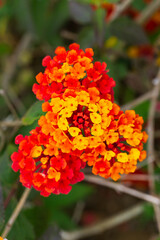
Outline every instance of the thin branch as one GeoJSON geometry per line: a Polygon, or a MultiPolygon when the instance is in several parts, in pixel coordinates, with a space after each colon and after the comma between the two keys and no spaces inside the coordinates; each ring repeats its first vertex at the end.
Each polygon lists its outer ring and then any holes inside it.
{"type": "Polygon", "coordinates": [[[116,5],[116,8],[114,12],[111,16],[109,21],[110,23],[119,17],[130,5],[133,1],[134,0],[125,0],[121,3],[116,5]]]}
{"type": "Polygon", "coordinates": [[[19,59],[22,54],[28,47],[32,39],[32,35],[28,33],[24,35],[21,40],[12,56],[10,56],[8,63],[7,62],[5,70],[2,76],[2,86],[5,91],[7,91],[9,83],[13,76],[16,70],[16,69],[18,62],[19,59]]]}
{"type": "Polygon", "coordinates": [[[73,41],[77,41],[78,35],[75,33],[71,32],[67,30],[62,30],[60,34],[61,36],[62,37],[66,39],[73,40],[73,41]]]}
{"type": "MultiPolygon", "coordinates": [[[[154,138],[155,126],[154,121],[156,110],[157,98],[158,100],[160,85],[160,69],[156,78],[157,80],[157,84],[155,84],[155,86],[153,90],[153,94],[151,102],[149,111],[148,124],[148,132],[149,136],[148,141],[148,155],[154,155],[154,138]]],[[[148,170],[150,175],[152,176],[154,173],[154,167],[153,163],[148,162],[148,170]]],[[[154,181],[150,181],[150,188],[152,193],[156,191],[155,190],[154,181]]]]}
{"type": "Polygon", "coordinates": [[[2,238],[8,237],[7,236],[11,229],[21,210],[23,207],[29,194],[31,190],[32,189],[26,188],[21,198],[12,214],[7,223],[2,234],[2,238]]]}
{"type": "Polygon", "coordinates": [[[117,191],[122,192],[135,197],[146,201],[156,205],[159,205],[160,203],[160,198],[144,193],[143,193],[139,191],[125,186],[119,183],[112,182],[95,176],[85,175],[85,181],[101,185],[107,187],[108,187],[117,191]]]}
{"type": "Polygon", "coordinates": [[[19,178],[13,185],[9,193],[4,202],[4,208],[6,209],[10,201],[14,195],[18,187],[19,178]]]}
{"type": "MultiPolygon", "coordinates": [[[[155,125],[154,121],[156,112],[156,106],[159,94],[160,86],[160,68],[159,70],[156,79],[154,80],[155,86],[153,89],[153,95],[149,111],[148,126],[148,134],[149,132],[148,144],[147,149],[148,147],[148,155],[154,155],[154,141],[155,125]]],[[[149,184],[150,188],[150,192],[154,195],[156,191],[155,186],[155,182],[153,178],[152,177],[154,174],[154,166],[153,162],[148,162],[148,171],[150,178],[149,184]]],[[[160,206],[158,206],[154,205],[154,208],[157,222],[159,233],[160,231],[160,206]]]]}
{"type": "Polygon", "coordinates": [[[16,107],[19,106],[21,107],[19,108],[23,110],[21,111],[22,113],[25,109],[24,105],[21,102],[19,98],[18,98],[13,90],[9,88],[9,84],[14,75],[15,74],[18,63],[19,60],[24,51],[27,49],[30,44],[33,37],[31,34],[27,33],[22,37],[22,38],[17,46],[17,47],[14,52],[9,58],[8,63],[7,61],[6,66],[3,74],[2,75],[2,87],[5,93],[6,91],[10,97],[10,98],[16,105],[16,107]]]}
{"type": "Polygon", "coordinates": [[[92,236],[98,234],[99,234],[109,229],[111,229],[125,222],[130,220],[135,217],[143,213],[144,208],[144,204],[138,204],[140,205],[135,205],[135,206],[116,215],[106,219],[97,223],[92,226],[86,227],[82,229],[80,229],[76,231],[71,232],[61,231],[61,235],[64,240],[73,240],[80,239],[86,237],[92,236]]]}
{"type": "Polygon", "coordinates": [[[17,120],[13,121],[1,121],[0,123],[0,127],[4,128],[7,127],[12,127],[21,126],[23,124],[21,120],[17,120]]]}
{"type": "Polygon", "coordinates": [[[18,118],[18,115],[15,108],[9,98],[6,93],[3,89],[0,89],[0,94],[4,99],[10,111],[15,117],[16,118],[18,118]]]}
{"type": "Polygon", "coordinates": [[[150,176],[146,174],[126,174],[128,175],[124,175],[120,178],[124,181],[150,181],[150,177],[151,178],[154,180],[160,181],[160,175],[158,174],[151,176],[150,176]]]}
{"type": "Polygon", "coordinates": [[[150,91],[147,93],[146,93],[138,98],[125,105],[122,106],[121,109],[122,110],[124,111],[129,109],[133,109],[133,108],[147,100],[151,99],[153,97],[154,91],[152,91],[154,90],[150,91]]]}
{"type": "Polygon", "coordinates": [[[160,0],[155,0],[153,1],[149,4],[148,5],[142,12],[140,16],[136,19],[136,22],[141,25],[143,25],[146,21],[147,23],[147,21],[154,13],[160,6],[160,0]]]}
{"type": "Polygon", "coordinates": [[[77,223],[80,221],[83,211],[85,207],[85,202],[83,201],[78,201],[76,205],[73,213],[72,220],[77,223]]]}

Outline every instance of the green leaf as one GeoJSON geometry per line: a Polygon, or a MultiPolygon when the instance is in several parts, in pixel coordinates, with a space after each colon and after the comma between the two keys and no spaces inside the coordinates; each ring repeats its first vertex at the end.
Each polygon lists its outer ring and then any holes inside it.
{"type": "Polygon", "coordinates": [[[48,13],[48,19],[46,27],[45,25],[46,31],[46,38],[52,45],[57,44],[55,45],[60,45],[62,41],[62,37],[58,37],[60,36],[58,31],[62,28],[62,26],[66,24],[66,23],[69,19],[70,15],[69,12],[69,8],[68,4],[69,4],[67,0],[63,0],[59,1],[56,1],[56,2],[52,8],[50,8],[50,10],[48,13]],[[56,38],[56,42],[55,40],[54,38],[56,38]],[[58,42],[59,40],[59,44],[58,42]]]}
{"type": "Polygon", "coordinates": [[[96,35],[96,42],[100,43],[99,44],[99,46],[103,46],[104,42],[105,28],[105,17],[106,13],[105,9],[101,8],[98,8],[98,9],[94,11],[94,19],[95,23],[96,35]]]}
{"type": "Polygon", "coordinates": [[[83,4],[72,0],[70,0],[69,3],[69,8],[71,16],[75,21],[81,24],[83,24],[90,23],[92,19],[93,11],[90,5],[83,4]]]}
{"type": "Polygon", "coordinates": [[[17,133],[16,134],[16,135],[21,134],[25,136],[25,135],[29,135],[28,134],[31,130],[36,128],[38,125],[38,120],[35,120],[37,121],[33,121],[35,122],[30,125],[27,125],[23,126],[20,128],[19,129],[17,133]]]}
{"type": "Polygon", "coordinates": [[[124,90],[124,86],[122,86],[123,88],[122,92],[123,91],[124,91],[123,98],[123,102],[126,103],[130,102],[131,101],[135,98],[135,92],[130,88],[125,88],[124,90]]]}
{"type": "Polygon", "coordinates": [[[92,47],[95,42],[95,33],[93,27],[89,26],[83,28],[82,29],[79,33],[78,38],[78,42],[83,49],[90,47],[92,47]]]}
{"type": "Polygon", "coordinates": [[[150,100],[146,101],[140,104],[134,108],[135,112],[141,116],[143,117],[145,123],[147,121],[148,117],[149,109],[150,105],[150,101],[148,101],[150,100]]]}
{"type": "MultiPolygon", "coordinates": [[[[8,235],[7,239],[18,240],[36,240],[34,230],[32,225],[26,217],[22,211],[17,218],[12,227],[11,230],[8,235]]],[[[9,204],[6,209],[6,222],[7,222],[12,213],[15,208],[17,204],[17,200],[14,198],[12,198],[9,204]]]]}
{"type": "Polygon", "coordinates": [[[9,2],[7,2],[9,1],[5,2],[5,4],[0,7],[0,18],[7,16],[7,17],[11,14],[11,10],[9,2]]]}
{"type": "Polygon", "coordinates": [[[9,54],[11,51],[11,46],[6,43],[0,43],[0,54],[1,56],[7,54],[9,54]]]}
{"type": "Polygon", "coordinates": [[[12,4],[10,6],[12,10],[12,12],[17,21],[18,24],[21,29],[26,30],[33,33],[35,32],[33,21],[30,9],[30,1],[22,0],[12,0],[12,4]]]}
{"type": "Polygon", "coordinates": [[[24,213],[27,218],[31,223],[35,230],[35,233],[39,240],[39,237],[43,234],[47,227],[49,223],[49,215],[50,211],[45,207],[43,206],[45,205],[41,205],[39,206],[35,206],[31,208],[25,210],[24,213]]]}
{"type": "Polygon", "coordinates": [[[60,208],[66,207],[70,206],[80,200],[85,198],[93,192],[93,188],[90,186],[86,184],[84,184],[80,183],[73,186],[71,192],[67,195],[52,195],[48,197],[43,199],[44,202],[48,209],[49,208],[51,212],[53,209],[53,213],[55,209],[60,208]]]}
{"type": "Polygon", "coordinates": [[[17,175],[14,172],[11,167],[11,161],[8,153],[7,152],[7,148],[6,150],[0,157],[0,183],[3,185],[13,184],[13,183],[16,179],[17,175]]]}
{"type": "Polygon", "coordinates": [[[122,17],[117,19],[110,24],[110,30],[111,34],[124,41],[128,44],[135,45],[148,44],[149,42],[147,36],[142,27],[135,23],[136,22],[126,17],[122,17]]]}
{"type": "Polygon", "coordinates": [[[35,27],[35,29],[38,35],[42,38],[44,38],[46,30],[50,31],[48,30],[50,29],[46,29],[46,26],[48,18],[48,13],[50,0],[33,0],[35,1],[31,1],[31,9],[34,23],[35,27]]]}
{"type": "Polygon", "coordinates": [[[101,8],[97,8],[99,9],[95,10],[95,14],[94,12],[95,17],[94,17],[98,28],[101,32],[104,28],[105,15],[106,15],[105,9],[101,8]]]}
{"type": "Polygon", "coordinates": [[[4,205],[3,196],[2,187],[0,184],[0,231],[1,231],[5,220],[4,213],[4,205]]]}
{"type": "Polygon", "coordinates": [[[68,230],[72,230],[76,228],[77,226],[72,220],[70,216],[63,211],[59,211],[61,210],[57,211],[55,209],[50,219],[50,221],[56,223],[61,229],[68,230]]]}
{"type": "Polygon", "coordinates": [[[40,116],[44,115],[44,112],[42,110],[42,101],[38,101],[34,103],[26,113],[22,119],[22,123],[25,125],[29,125],[33,123],[36,120],[40,118],[40,116]]]}
{"type": "Polygon", "coordinates": [[[132,7],[139,11],[142,11],[147,5],[144,0],[134,0],[132,3],[132,7]]]}
{"type": "Polygon", "coordinates": [[[147,203],[144,205],[144,211],[142,217],[143,222],[147,222],[153,219],[154,215],[154,210],[152,205],[147,203]]]}
{"type": "Polygon", "coordinates": [[[33,227],[25,216],[21,214],[17,219],[9,235],[8,236],[9,239],[16,240],[33,240],[35,239],[35,235],[34,232],[33,227]]]}

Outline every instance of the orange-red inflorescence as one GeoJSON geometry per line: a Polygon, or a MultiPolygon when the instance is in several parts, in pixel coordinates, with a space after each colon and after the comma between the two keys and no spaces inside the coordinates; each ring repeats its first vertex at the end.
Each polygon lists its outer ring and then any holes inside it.
{"type": "Polygon", "coordinates": [[[16,141],[19,146],[18,152],[13,153],[11,158],[13,162],[12,168],[16,171],[20,170],[20,180],[26,188],[32,186],[46,196],[52,193],[68,193],[71,189],[71,185],[79,181],[83,180],[84,176],[80,170],[85,167],[86,162],[92,169],[92,173],[106,178],[110,177],[114,180],[120,179],[120,174],[126,174],[134,172],[136,168],[138,159],[140,161],[145,159],[146,153],[143,149],[143,144],[147,139],[147,134],[142,131],[143,118],[136,114],[132,109],[125,112],[121,111],[119,106],[113,100],[113,92],[112,88],[115,84],[114,80],[108,76],[106,69],[106,64],[98,62],[92,64],[93,50],[91,49],[81,50],[78,44],[71,44],[68,52],[64,47],[59,47],[55,50],[56,55],[52,60],[49,56],[43,60],[43,64],[46,68],[44,73],[39,73],[36,78],[39,84],[34,84],[33,90],[39,100],[46,100],[42,105],[42,109],[45,115],[41,116],[38,122],[39,127],[31,131],[29,136],[17,136],[16,141]]]}
{"type": "Polygon", "coordinates": [[[78,44],[71,44],[69,52],[63,47],[58,47],[55,51],[56,55],[52,58],[49,56],[47,56],[43,59],[42,64],[45,68],[46,66],[44,73],[39,73],[36,77],[38,84],[33,84],[33,91],[38,99],[47,101],[53,97],[57,94],[61,94],[67,89],[78,89],[80,88],[86,90],[91,87],[95,87],[100,91],[101,97],[105,99],[107,98],[107,94],[111,94],[113,98],[113,92],[112,88],[116,85],[115,84],[114,80],[108,76],[106,68],[106,63],[102,63],[98,62],[92,63],[93,59],[93,50],[90,48],[88,48],[84,51],[80,49],[78,44]]]}
{"type": "Polygon", "coordinates": [[[19,144],[18,152],[14,152],[11,157],[13,162],[12,167],[14,171],[20,170],[20,180],[24,186],[29,188],[32,186],[37,190],[41,192],[41,195],[46,196],[50,195],[51,193],[58,194],[62,193],[67,194],[71,189],[71,185],[83,180],[84,179],[84,175],[80,170],[85,167],[85,163],[77,156],[72,155],[63,153],[59,148],[55,146],[55,142],[53,138],[46,135],[42,132],[40,127],[38,127],[30,132],[31,135],[23,137],[22,135],[18,135],[15,140],[16,144],[19,144]]]}

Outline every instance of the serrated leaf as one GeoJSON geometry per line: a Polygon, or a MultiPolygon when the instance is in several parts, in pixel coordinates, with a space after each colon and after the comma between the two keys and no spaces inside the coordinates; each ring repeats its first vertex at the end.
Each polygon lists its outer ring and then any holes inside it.
{"type": "Polygon", "coordinates": [[[40,118],[40,116],[44,115],[44,112],[42,110],[42,102],[40,101],[38,101],[34,103],[26,113],[22,119],[22,123],[25,125],[29,125],[33,123],[36,120],[40,118]]]}
{"type": "Polygon", "coordinates": [[[122,17],[117,19],[110,24],[110,31],[113,36],[115,36],[120,39],[124,41],[128,44],[135,45],[148,44],[149,42],[148,38],[145,32],[142,27],[135,23],[136,22],[126,17],[122,17]]]}
{"type": "Polygon", "coordinates": [[[69,2],[69,8],[71,16],[76,22],[83,24],[90,23],[92,19],[93,11],[90,5],[88,5],[81,3],[71,0],[69,2]]]}

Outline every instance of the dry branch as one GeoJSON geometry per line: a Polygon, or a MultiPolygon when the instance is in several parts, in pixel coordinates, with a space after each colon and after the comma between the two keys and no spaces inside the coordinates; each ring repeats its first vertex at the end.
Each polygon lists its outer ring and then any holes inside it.
{"type": "Polygon", "coordinates": [[[125,193],[127,194],[135,197],[146,201],[156,205],[159,205],[160,203],[160,198],[157,197],[152,195],[147,194],[131,188],[125,186],[119,183],[112,182],[108,180],[103,179],[99,177],[87,175],[85,175],[85,181],[96,184],[110,188],[115,190],[119,192],[125,193]]]}
{"type": "Polygon", "coordinates": [[[7,223],[2,234],[2,238],[8,237],[7,236],[11,229],[21,210],[22,209],[29,194],[31,190],[31,189],[26,188],[21,198],[12,214],[7,223]]]}
{"type": "Polygon", "coordinates": [[[141,25],[143,25],[154,13],[160,6],[160,0],[156,0],[154,1],[153,1],[149,4],[148,5],[142,12],[140,16],[136,19],[136,22],[141,25]]]}
{"type": "Polygon", "coordinates": [[[142,214],[144,208],[144,204],[139,204],[114,216],[106,219],[93,225],[93,226],[86,227],[82,229],[76,231],[70,232],[61,231],[61,235],[63,240],[73,240],[80,239],[82,238],[91,236],[102,233],[103,232],[106,230],[113,228],[131,219],[138,216],[138,215],[142,214]]]}
{"type": "Polygon", "coordinates": [[[121,3],[116,5],[116,8],[114,12],[111,16],[109,21],[110,23],[119,17],[121,14],[122,13],[126,10],[133,1],[134,0],[125,0],[121,3]]]}
{"type": "MultiPolygon", "coordinates": [[[[153,89],[153,94],[151,102],[149,111],[148,126],[148,132],[149,136],[148,141],[148,155],[154,155],[154,139],[155,129],[155,125],[154,121],[156,112],[156,106],[159,94],[160,86],[160,70],[159,70],[156,78],[154,81],[155,85],[153,89]]],[[[154,174],[154,163],[152,162],[148,162],[148,171],[150,178],[149,183],[151,195],[152,193],[153,195],[156,193],[155,186],[155,182],[153,178],[152,177],[154,174]]],[[[153,205],[154,207],[157,223],[158,229],[160,234],[160,204],[159,206],[155,205],[153,205]]]]}
{"type": "Polygon", "coordinates": [[[151,99],[153,97],[154,91],[152,91],[154,90],[150,91],[147,93],[146,93],[138,98],[134,100],[129,103],[128,103],[125,105],[121,106],[121,109],[124,111],[129,109],[133,109],[133,108],[147,100],[151,99]]]}

